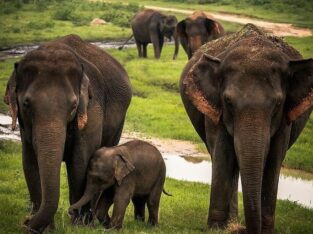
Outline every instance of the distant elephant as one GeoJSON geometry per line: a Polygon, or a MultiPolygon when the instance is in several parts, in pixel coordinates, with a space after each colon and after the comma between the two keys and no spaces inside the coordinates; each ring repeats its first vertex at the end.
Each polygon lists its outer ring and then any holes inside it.
{"type": "Polygon", "coordinates": [[[178,53],[179,47],[179,43],[176,32],[177,20],[176,16],[170,15],[165,15],[157,11],[147,9],[139,12],[134,16],[131,22],[131,26],[136,43],[139,57],[147,58],[147,46],[149,42],[153,44],[155,58],[160,58],[161,53],[164,41],[164,37],[167,37],[169,39],[174,38],[175,45],[175,49],[173,59],[176,59],[178,53]]]}
{"type": "Polygon", "coordinates": [[[181,44],[185,51],[189,60],[195,52],[199,47],[207,42],[218,38],[224,35],[224,29],[222,25],[218,22],[214,20],[207,15],[201,11],[195,11],[195,12],[177,24],[177,30],[178,34],[181,44]]]}
{"type": "Polygon", "coordinates": [[[205,144],[212,158],[213,167],[208,226],[213,227],[222,227],[226,225],[229,218],[237,215],[237,187],[239,170],[241,177],[245,217],[247,232],[252,234],[267,233],[274,233],[274,220],[280,169],[287,150],[292,146],[300,134],[309,118],[313,104],[313,59],[303,59],[300,53],[279,38],[265,34],[253,25],[248,24],[239,32],[208,43],[203,46],[196,52],[183,71],[180,82],[181,97],[188,115],[195,129],[205,144]]]}
{"type": "Polygon", "coordinates": [[[69,213],[74,214],[76,210],[80,208],[91,200],[97,194],[101,192],[95,207],[96,215],[101,223],[107,228],[121,229],[126,209],[131,199],[132,199],[135,208],[134,213],[136,220],[145,221],[145,204],[147,203],[149,214],[149,218],[148,222],[152,225],[158,224],[158,215],[160,198],[162,191],[168,195],[163,189],[166,173],[165,164],[161,154],[155,147],[144,141],[135,140],[126,143],[122,145],[109,148],[104,147],[96,151],[92,157],[90,163],[87,176],[87,185],[84,194],[80,200],[69,208],[69,213]],[[112,219],[109,217],[108,210],[114,202],[112,219]]]}
{"type": "MultiPolygon", "coordinates": [[[[79,200],[83,193],[85,187],[87,166],[92,153],[102,146],[113,146],[118,144],[121,134],[127,109],[131,99],[131,87],[127,73],[121,65],[115,59],[99,48],[84,41],[76,35],[69,35],[62,38],[49,42],[30,52],[16,64],[14,71],[8,83],[5,100],[9,107],[12,118],[12,126],[15,127],[17,118],[19,122],[23,149],[23,165],[25,177],[33,207],[31,212],[33,216],[24,223],[29,231],[42,232],[49,224],[53,223],[53,218],[58,206],[60,190],[60,172],[62,159],[66,163],[70,196],[70,205],[79,200]]],[[[74,220],[88,214],[89,210],[87,205],[74,220]]]]}

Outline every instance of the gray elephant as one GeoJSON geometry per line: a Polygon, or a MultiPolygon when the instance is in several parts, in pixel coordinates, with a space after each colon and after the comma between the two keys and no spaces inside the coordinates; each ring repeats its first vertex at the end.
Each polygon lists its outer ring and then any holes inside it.
{"type": "Polygon", "coordinates": [[[196,11],[185,19],[179,22],[177,26],[177,30],[181,44],[183,47],[189,59],[190,59],[197,49],[202,45],[209,41],[219,38],[225,34],[224,29],[221,24],[208,15],[201,11],[196,11]]]}
{"type": "Polygon", "coordinates": [[[157,148],[146,142],[138,140],[133,140],[122,145],[108,148],[104,147],[96,151],[92,157],[90,163],[87,176],[87,185],[84,194],[81,199],[70,207],[69,212],[72,215],[77,210],[87,203],[97,194],[101,192],[95,207],[96,215],[101,223],[107,228],[112,228],[119,229],[122,227],[125,211],[131,199],[135,207],[134,211],[135,219],[145,221],[145,204],[147,204],[149,215],[148,222],[152,225],[158,224],[158,220],[159,204],[162,191],[168,195],[163,189],[166,173],[165,163],[160,153],[157,148]],[[108,210],[114,202],[112,219],[109,217],[108,210]]]}
{"type": "MultiPolygon", "coordinates": [[[[49,42],[30,52],[16,64],[14,71],[8,83],[5,97],[5,101],[9,106],[12,118],[12,126],[15,127],[17,118],[19,122],[23,149],[23,169],[33,207],[31,212],[32,216],[24,222],[29,231],[42,232],[48,225],[53,223],[53,218],[58,206],[60,191],[60,176],[61,162],[65,160],[68,176],[70,205],[79,200],[83,193],[85,187],[87,166],[92,153],[102,146],[113,146],[118,144],[121,134],[127,109],[131,99],[131,87],[126,71],[115,59],[99,48],[84,41],[76,35],[71,35],[49,42]]],[[[87,204],[74,219],[87,215],[89,211],[87,204]]]]}
{"type": "Polygon", "coordinates": [[[239,171],[241,177],[246,227],[249,234],[274,233],[274,220],[280,169],[287,150],[293,145],[303,129],[311,113],[313,104],[313,59],[303,59],[299,52],[290,46],[281,39],[273,36],[268,36],[253,25],[248,24],[239,32],[216,40],[206,44],[198,50],[186,66],[181,76],[180,87],[181,96],[188,115],[195,129],[205,144],[211,155],[213,164],[212,181],[208,222],[208,227],[223,227],[231,217],[237,215],[237,187],[239,171]]]}
{"type": "MultiPolygon", "coordinates": [[[[139,12],[135,15],[131,21],[131,25],[133,33],[136,43],[139,57],[147,58],[147,44],[152,43],[153,45],[155,58],[160,58],[161,53],[163,46],[164,41],[164,37],[170,39],[174,38],[175,45],[175,49],[173,59],[176,59],[178,53],[179,47],[179,43],[176,32],[177,20],[176,16],[170,15],[165,15],[157,11],[147,9],[139,12]]],[[[119,48],[120,50],[123,46],[119,48]]]]}

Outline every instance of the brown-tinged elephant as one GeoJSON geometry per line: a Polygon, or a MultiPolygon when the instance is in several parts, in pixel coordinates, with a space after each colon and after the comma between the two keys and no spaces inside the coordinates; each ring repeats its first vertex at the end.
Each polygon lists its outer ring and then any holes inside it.
{"type": "Polygon", "coordinates": [[[147,44],[152,43],[153,45],[155,58],[160,58],[161,53],[163,46],[164,41],[164,37],[169,39],[174,38],[175,45],[175,49],[173,59],[176,59],[178,53],[179,47],[179,43],[176,32],[177,20],[176,16],[170,15],[165,15],[157,11],[148,9],[139,12],[134,16],[131,22],[131,26],[136,43],[139,57],[147,58],[147,44]]]}
{"type": "Polygon", "coordinates": [[[313,99],[313,59],[303,59],[299,53],[281,39],[273,36],[268,36],[253,25],[248,24],[239,32],[208,43],[201,47],[195,54],[186,66],[182,74],[180,84],[181,96],[188,115],[195,129],[206,145],[211,156],[213,165],[211,194],[208,221],[208,227],[221,227],[225,226],[230,217],[237,214],[237,186],[239,171],[241,177],[246,227],[249,234],[274,233],[275,211],[280,168],[287,151],[294,143],[303,129],[312,111],[313,99]]]}
{"type": "MultiPolygon", "coordinates": [[[[70,205],[79,200],[83,193],[85,187],[87,166],[92,153],[102,146],[113,146],[118,144],[121,134],[127,109],[131,99],[131,87],[126,71],[115,59],[99,48],[84,41],[76,35],[69,35],[47,43],[29,53],[16,64],[12,75],[8,83],[5,100],[9,105],[14,127],[18,118],[20,128],[23,151],[23,167],[32,205],[32,216],[26,220],[25,224],[30,232],[42,232],[47,226],[53,222],[53,218],[58,206],[60,191],[60,172],[61,162],[65,161],[67,169],[70,198],[70,205]]],[[[89,213],[88,205],[78,213],[79,217],[72,217],[74,220],[89,213]]]]}
{"type": "Polygon", "coordinates": [[[180,42],[186,53],[189,60],[197,49],[202,45],[209,41],[216,39],[224,35],[224,29],[221,24],[213,19],[202,11],[195,11],[195,12],[177,24],[177,30],[180,42]]]}
{"type": "Polygon", "coordinates": [[[87,185],[84,194],[81,199],[70,207],[69,212],[71,214],[91,200],[97,194],[101,191],[98,200],[95,205],[95,209],[96,215],[101,223],[107,228],[121,229],[126,209],[131,199],[134,205],[134,215],[136,220],[145,221],[145,205],[147,204],[149,215],[148,222],[152,225],[158,224],[158,216],[160,199],[162,191],[168,195],[163,189],[166,172],[165,164],[161,154],[153,145],[143,141],[135,140],[126,143],[122,145],[109,148],[104,147],[96,151],[91,159],[87,175],[87,185]],[[114,203],[112,218],[108,214],[109,208],[114,203]]]}

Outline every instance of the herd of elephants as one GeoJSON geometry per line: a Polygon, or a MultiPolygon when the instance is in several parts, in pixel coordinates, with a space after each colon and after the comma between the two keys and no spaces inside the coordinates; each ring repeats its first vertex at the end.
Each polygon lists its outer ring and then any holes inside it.
{"type": "MultiPolygon", "coordinates": [[[[225,228],[230,220],[238,216],[238,184],[239,172],[241,177],[246,228],[240,231],[253,234],[274,233],[275,210],[280,169],[287,150],[294,144],[309,118],[313,105],[313,59],[304,59],[300,53],[281,39],[267,34],[250,23],[235,33],[225,35],[222,25],[202,12],[196,12],[179,23],[175,17],[151,10],[143,10],[135,15],[131,22],[133,33],[140,57],[147,57],[147,44],[152,42],[156,59],[160,57],[164,39],[173,37],[175,41],[174,60],[178,54],[179,41],[190,59],[182,72],[179,83],[181,98],[188,116],[195,130],[205,144],[212,159],[212,177],[210,201],[207,223],[208,228],[225,228]]],[[[12,128],[19,122],[22,144],[23,168],[32,206],[31,214],[24,223],[27,233],[41,233],[48,227],[53,228],[60,195],[60,172],[62,160],[66,165],[68,177],[70,209],[69,214],[73,224],[88,224],[96,217],[107,228],[121,229],[126,208],[131,199],[134,205],[135,220],[145,221],[145,204],[149,212],[148,222],[152,225],[157,225],[161,192],[168,194],[163,188],[165,177],[165,164],[159,151],[153,146],[145,142],[136,140],[118,146],[132,94],[131,84],[123,66],[105,51],[75,35],[69,35],[46,43],[25,55],[15,66],[7,85],[5,99],[12,117],[12,128]],[[112,218],[107,211],[113,203],[112,218]]]]}

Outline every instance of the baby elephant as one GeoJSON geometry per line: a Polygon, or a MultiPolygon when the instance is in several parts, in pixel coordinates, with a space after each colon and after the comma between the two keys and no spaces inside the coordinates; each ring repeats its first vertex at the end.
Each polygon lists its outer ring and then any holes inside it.
{"type": "Polygon", "coordinates": [[[104,147],[95,152],[90,161],[87,177],[87,182],[84,194],[80,200],[69,208],[69,213],[73,214],[84,205],[93,199],[95,195],[101,193],[95,203],[94,208],[97,217],[102,224],[107,228],[112,228],[121,229],[126,209],[131,199],[134,205],[134,211],[135,219],[144,221],[145,217],[145,204],[147,203],[149,214],[148,222],[152,225],[158,224],[158,216],[159,204],[162,191],[168,195],[163,189],[166,173],[166,169],[164,161],[161,154],[155,147],[144,141],[135,140],[126,143],[122,145],[108,148],[104,147]],[[109,217],[108,210],[114,202],[112,218],[109,217]]]}

